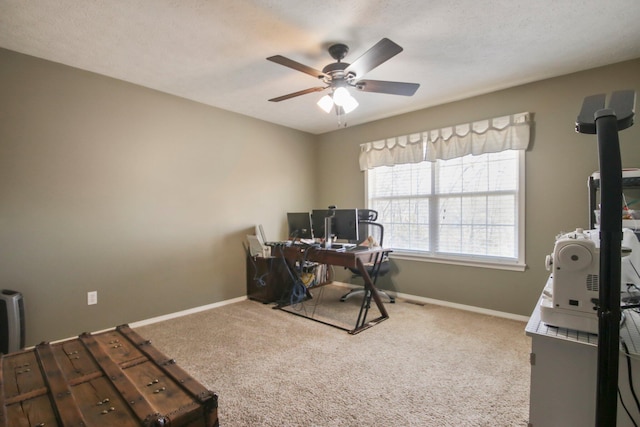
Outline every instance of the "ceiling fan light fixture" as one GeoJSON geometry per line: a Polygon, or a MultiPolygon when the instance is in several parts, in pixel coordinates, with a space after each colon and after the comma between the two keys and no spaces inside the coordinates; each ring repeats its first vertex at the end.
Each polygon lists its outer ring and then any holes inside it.
{"type": "Polygon", "coordinates": [[[346,115],[357,108],[359,104],[356,99],[349,95],[349,97],[343,102],[342,107],[346,115]]]}
{"type": "Polygon", "coordinates": [[[336,105],[340,106],[344,106],[349,101],[350,97],[352,100],[352,98],[347,89],[343,87],[339,87],[334,91],[333,96],[333,101],[336,105]]]}
{"type": "Polygon", "coordinates": [[[321,109],[327,113],[330,113],[333,107],[334,103],[332,99],[329,95],[324,95],[317,103],[317,104],[321,109]]]}

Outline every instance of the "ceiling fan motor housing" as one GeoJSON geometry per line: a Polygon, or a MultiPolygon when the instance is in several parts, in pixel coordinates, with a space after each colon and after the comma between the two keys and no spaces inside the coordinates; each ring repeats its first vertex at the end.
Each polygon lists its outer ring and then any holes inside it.
{"type": "Polygon", "coordinates": [[[332,87],[337,83],[339,86],[341,81],[350,80],[354,78],[355,74],[351,72],[347,73],[343,71],[351,65],[340,61],[345,57],[349,50],[348,46],[344,44],[335,44],[330,46],[328,50],[330,54],[337,62],[329,64],[322,69],[322,71],[325,75],[322,79],[328,84],[333,83],[332,87]]]}
{"type": "Polygon", "coordinates": [[[348,46],[344,44],[334,44],[328,48],[328,50],[331,56],[338,61],[340,61],[345,57],[349,50],[348,46]]]}
{"type": "Polygon", "coordinates": [[[345,73],[344,70],[351,64],[341,62],[337,62],[328,65],[324,67],[322,71],[325,76],[324,78],[325,82],[335,81],[343,79],[350,79],[356,76],[354,73],[345,73]]]}

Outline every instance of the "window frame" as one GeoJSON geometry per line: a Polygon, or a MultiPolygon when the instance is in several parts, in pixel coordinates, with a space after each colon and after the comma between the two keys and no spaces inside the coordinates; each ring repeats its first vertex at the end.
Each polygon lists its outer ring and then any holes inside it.
{"type": "MultiPolygon", "coordinates": [[[[524,271],[526,268],[525,245],[525,229],[526,225],[525,218],[525,191],[526,185],[525,176],[525,150],[517,150],[518,181],[516,191],[517,197],[516,206],[517,212],[516,217],[517,259],[481,256],[477,255],[457,255],[413,250],[388,248],[394,250],[389,256],[394,259],[437,263],[516,271],[524,271]]],[[[364,170],[364,184],[365,190],[364,195],[366,208],[371,208],[369,201],[369,170],[364,170]]]]}

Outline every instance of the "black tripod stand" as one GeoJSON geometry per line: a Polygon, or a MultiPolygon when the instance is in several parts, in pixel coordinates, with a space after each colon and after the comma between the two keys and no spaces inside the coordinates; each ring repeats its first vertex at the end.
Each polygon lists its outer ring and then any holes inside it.
{"type": "Polygon", "coordinates": [[[631,90],[613,92],[607,109],[605,106],[605,93],[586,97],[576,123],[576,131],[581,133],[596,134],[598,143],[601,190],[600,249],[598,319],[598,353],[596,404],[596,427],[616,427],[617,399],[620,336],[619,331],[621,315],[620,302],[622,223],[622,171],[618,132],[633,125],[635,98],[635,92],[631,90]]]}

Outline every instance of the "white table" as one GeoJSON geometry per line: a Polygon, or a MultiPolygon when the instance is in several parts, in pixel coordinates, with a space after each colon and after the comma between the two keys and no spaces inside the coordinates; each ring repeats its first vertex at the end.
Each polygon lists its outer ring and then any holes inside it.
{"type": "MultiPolygon", "coordinates": [[[[524,331],[532,338],[530,405],[529,427],[584,427],[595,426],[596,389],[597,377],[597,335],[568,329],[547,326],[540,318],[540,306],[538,302],[524,331]]],[[[640,314],[630,310],[624,310],[625,320],[619,334],[626,343],[632,356],[633,385],[640,399],[640,314]]],[[[636,421],[640,424],[640,414],[630,391],[626,358],[622,352],[619,363],[619,378],[618,383],[624,402],[636,421]]],[[[617,427],[634,426],[618,399],[617,427]]]]}

